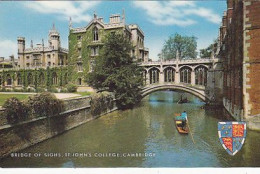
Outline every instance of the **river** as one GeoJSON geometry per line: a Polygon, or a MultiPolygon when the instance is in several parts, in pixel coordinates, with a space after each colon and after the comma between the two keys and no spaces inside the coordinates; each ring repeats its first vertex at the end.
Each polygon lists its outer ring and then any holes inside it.
{"type": "Polygon", "coordinates": [[[0,162],[0,167],[260,167],[260,150],[258,147],[260,143],[260,132],[248,131],[245,143],[241,150],[234,156],[230,156],[221,145],[218,138],[217,129],[217,125],[218,121],[225,121],[221,110],[217,110],[203,109],[204,103],[197,98],[189,94],[185,94],[191,102],[184,104],[177,104],[176,102],[180,97],[180,93],[172,91],[159,91],[151,94],[143,99],[141,103],[133,109],[122,111],[116,111],[80,126],[22,151],[32,157],[10,157],[6,158],[0,162]],[[189,123],[195,143],[194,145],[190,135],[180,135],[176,130],[173,118],[175,113],[179,113],[185,110],[188,113],[189,123]]]}

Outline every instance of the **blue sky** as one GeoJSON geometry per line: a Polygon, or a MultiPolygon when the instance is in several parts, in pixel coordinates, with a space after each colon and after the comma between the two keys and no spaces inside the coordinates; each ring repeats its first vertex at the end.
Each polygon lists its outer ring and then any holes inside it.
{"type": "Polygon", "coordinates": [[[61,35],[62,46],[68,49],[68,25],[69,17],[72,18],[73,27],[82,27],[86,26],[93,16],[95,10],[97,15],[103,17],[105,22],[108,22],[110,14],[115,14],[122,13],[122,9],[125,9],[126,18],[126,22],[130,24],[134,23],[139,25],[145,34],[145,46],[150,49],[150,58],[156,60],[165,40],[171,35],[175,33],[190,36],[192,35],[198,38],[198,49],[205,48],[214,41],[217,37],[222,15],[226,7],[226,1],[80,1],[76,2],[68,1],[61,1],[53,2],[49,1],[41,2],[31,2],[27,1],[21,2],[8,2],[0,2],[0,57],[8,57],[13,53],[17,58],[17,51],[16,40],[18,36],[26,37],[26,45],[29,46],[31,39],[35,43],[41,43],[42,37],[47,45],[48,32],[54,22],[61,35]]]}

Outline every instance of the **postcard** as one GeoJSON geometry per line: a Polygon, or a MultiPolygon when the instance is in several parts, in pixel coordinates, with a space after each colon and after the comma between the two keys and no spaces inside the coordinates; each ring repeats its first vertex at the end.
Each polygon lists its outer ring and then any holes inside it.
{"type": "Polygon", "coordinates": [[[178,1],[1,1],[0,6],[0,160],[1,168],[126,168],[165,168],[169,169],[216,168],[251,168],[258,170],[260,166],[260,151],[258,147],[260,143],[260,82],[258,78],[260,74],[260,1],[254,0],[192,1],[180,0],[178,1]]]}

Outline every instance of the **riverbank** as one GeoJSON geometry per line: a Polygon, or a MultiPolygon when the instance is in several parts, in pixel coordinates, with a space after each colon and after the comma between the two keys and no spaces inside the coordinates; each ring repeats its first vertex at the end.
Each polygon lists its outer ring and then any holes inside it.
{"type": "Polygon", "coordinates": [[[8,124],[6,119],[1,116],[0,121],[0,158],[6,157],[13,152],[19,151],[26,148],[48,139],[53,137],[66,131],[74,128],[85,123],[95,119],[103,115],[111,112],[117,109],[115,104],[115,100],[113,100],[113,107],[104,109],[105,111],[98,115],[91,115],[91,97],[87,96],[88,97],[82,97],[67,99],[63,99],[65,106],[65,111],[55,116],[49,117],[39,117],[21,122],[12,125],[8,124]]]}

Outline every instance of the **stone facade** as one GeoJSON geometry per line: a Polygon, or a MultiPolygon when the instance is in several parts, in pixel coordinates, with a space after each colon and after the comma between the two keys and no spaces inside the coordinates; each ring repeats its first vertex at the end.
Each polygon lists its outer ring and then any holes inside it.
{"type": "Polygon", "coordinates": [[[68,50],[64,48],[61,47],[60,38],[59,32],[56,29],[54,24],[53,27],[49,32],[48,39],[48,46],[46,47],[45,48],[44,43],[43,39],[41,44],[36,44],[36,46],[33,45],[33,41],[31,41],[31,43],[30,48],[26,48],[25,45],[25,38],[23,37],[19,37],[17,38],[18,44],[18,68],[23,68],[27,69],[34,68],[40,68],[53,67],[67,65],[67,58],[68,50]]]}
{"type": "Polygon", "coordinates": [[[12,55],[8,58],[10,59],[5,59],[4,57],[0,57],[0,69],[12,68],[17,67],[18,63],[18,60],[14,58],[14,55],[12,55]]]}
{"type": "Polygon", "coordinates": [[[69,59],[68,64],[73,67],[71,73],[75,83],[80,86],[84,85],[84,75],[91,71],[96,59],[101,51],[104,44],[104,40],[106,35],[112,32],[119,32],[125,34],[125,36],[131,40],[134,47],[130,54],[138,61],[148,61],[149,54],[149,50],[144,47],[144,34],[138,25],[134,24],[130,25],[127,24],[126,25],[124,11],[122,17],[118,14],[110,16],[109,23],[105,23],[102,17],[98,17],[95,13],[93,18],[90,22],[86,27],[78,28],[73,28],[70,21],[69,46],[69,59]]]}
{"type": "Polygon", "coordinates": [[[227,0],[227,10],[224,14],[221,28],[220,26],[219,45],[219,55],[223,60],[224,77],[223,86],[224,91],[223,104],[229,114],[233,116],[237,120],[243,120],[250,121],[254,117],[260,116],[260,83],[258,76],[260,73],[260,66],[259,62],[260,48],[260,1],[244,0],[239,1],[227,0]]]}

